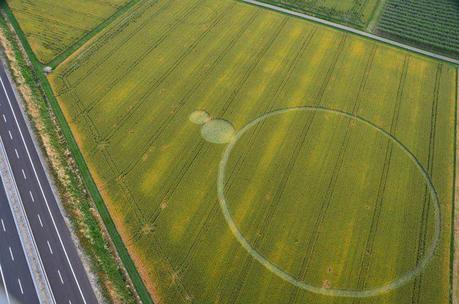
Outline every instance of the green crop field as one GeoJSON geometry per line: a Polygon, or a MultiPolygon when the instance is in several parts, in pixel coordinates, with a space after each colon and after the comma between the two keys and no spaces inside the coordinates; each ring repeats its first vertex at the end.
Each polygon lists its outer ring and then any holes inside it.
{"type": "Polygon", "coordinates": [[[434,1],[426,0],[387,0],[386,6],[378,24],[377,29],[380,33],[414,43],[440,50],[459,58],[459,3],[455,0],[438,0],[434,1]]]}
{"type": "Polygon", "coordinates": [[[361,28],[366,28],[372,17],[377,9],[380,2],[385,0],[368,0],[364,1],[360,0],[283,0],[261,0],[261,1],[281,6],[298,11],[304,12],[317,15],[326,19],[355,26],[361,28]]]}
{"type": "Polygon", "coordinates": [[[129,0],[61,0],[57,1],[51,0],[7,0],[8,4],[14,13],[20,24],[32,48],[41,62],[47,63],[60,54],[84,35],[98,25],[108,18],[123,6],[129,0]]]}
{"type": "Polygon", "coordinates": [[[451,235],[455,126],[456,70],[453,66],[329,28],[232,0],[172,0],[168,1],[140,1],[81,50],[50,74],[50,80],[75,136],[114,220],[142,276],[158,303],[213,303],[416,304],[448,303],[450,292],[451,235]]]}

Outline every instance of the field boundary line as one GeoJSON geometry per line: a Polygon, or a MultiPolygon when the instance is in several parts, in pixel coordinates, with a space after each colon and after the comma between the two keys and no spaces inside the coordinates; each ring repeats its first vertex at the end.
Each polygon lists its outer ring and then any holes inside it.
{"type": "Polygon", "coordinates": [[[459,175],[459,155],[458,151],[459,143],[459,138],[458,134],[459,128],[459,123],[458,119],[459,111],[459,66],[456,71],[456,89],[455,112],[455,129],[454,136],[455,134],[454,149],[454,174],[453,199],[451,237],[451,246],[450,244],[451,252],[451,271],[450,278],[451,286],[450,303],[455,304],[459,304],[459,272],[459,221],[459,181],[457,178],[459,175]]]}
{"type": "Polygon", "coordinates": [[[55,116],[58,124],[66,141],[67,146],[75,161],[87,190],[107,231],[121,261],[121,265],[126,271],[131,281],[138,296],[144,304],[154,303],[151,296],[142,279],[122,239],[111,217],[86,163],[62,111],[49,82],[42,70],[42,66],[33,52],[27,39],[19,25],[15,17],[6,2],[0,3],[0,7],[6,15],[6,19],[11,23],[20,42],[27,54],[28,59],[31,63],[33,71],[38,79],[39,84],[44,96],[55,116]]]}
{"type": "Polygon", "coordinates": [[[408,45],[385,38],[379,36],[374,34],[369,33],[344,25],[340,24],[316,17],[303,13],[298,12],[270,4],[261,2],[256,0],[238,0],[244,3],[253,5],[274,11],[282,13],[304,19],[330,27],[348,32],[373,40],[387,44],[406,50],[422,55],[457,65],[459,65],[459,60],[454,59],[449,57],[437,54],[408,45]]]}

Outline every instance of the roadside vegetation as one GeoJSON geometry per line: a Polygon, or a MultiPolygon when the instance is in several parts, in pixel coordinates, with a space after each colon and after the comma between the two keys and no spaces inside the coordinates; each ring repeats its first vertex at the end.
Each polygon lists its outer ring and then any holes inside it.
{"type": "Polygon", "coordinates": [[[415,304],[448,303],[450,294],[451,230],[453,182],[456,82],[456,70],[454,66],[292,17],[231,0],[183,0],[179,1],[140,1],[49,75],[52,87],[91,173],[129,252],[153,297],[160,303],[330,303],[415,304]],[[225,166],[227,174],[223,182],[231,217],[254,250],[297,280],[325,289],[365,290],[379,287],[417,268],[433,244],[438,246],[426,269],[404,286],[370,299],[340,299],[322,296],[300,289],[284,281],[264,267],[236,240],[222,214],[217,194],[217,176],[225,145],[213,144],[201,138],[201,127],[189,121],[190,113],[194,122],[206,122],[210,118],[219,118],[239,130],[255,119],[275,110],[293,107],[310,107],[345,112],[347,116],[318,112],[291,112],[264,120],[239,139],[225,166]],[[435,220],[435,204],[428,186],[430,180],[438,194],[441,222],[435,220]],[[434,235],[438,223],[441,229],[439,241],[434,235]],[[428,173],[427,181],[422,175],[417,163],[428,173]],[[371,123],[364,125],[356,116],[371,123]],[[396,141],[386,138],[389,133],[396,141]]]}
{"type": "Polygon", "coordinates": [[[50,105],[48,98],[40,86],[43,76],[37,73],[42,73],[41,69],[36,69],[38,65],[35,61],[35,66],[21,46],[16,34],[2,11],[0,22],[0,40],[18,89],[25,104],[25,108],[51,167],[63,203],[73,227],[72,231],[76,234],[85,253],[89,259],[91,270],[96,275],[97,283],[101,288],[101,292],[105,300],[111,303],[136,303],[135,298],[115,257],[109,238],[105,233],[105,229],[87,193],[75,163],[67,147],[66,140],[50,105]]]}
{"type": "Polygon", "coordinates": [[[459,3],[455,0],[387,0],[384,11],[377,26],[377,31],[387,36],[400,39],[409,43],[441,51],[454,57],[459,58],[459,3]]]}

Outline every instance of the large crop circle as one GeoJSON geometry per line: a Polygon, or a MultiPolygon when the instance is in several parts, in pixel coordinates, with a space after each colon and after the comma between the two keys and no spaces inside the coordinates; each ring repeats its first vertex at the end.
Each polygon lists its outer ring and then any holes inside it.
{"type": "Polygon", "coordinates": [[[434,255],[437,246],[440,238],[441,220],[439,201],[437,193],[426,170],[412,152],[395,137],[376,125],[365,119],[346,112],[319,107],[305,106],[301,107],[286,108],[273,111],[263,115],[250,122],[237,132],[226,148],[220,161],[217,182],[217,187],[219,202],[224,217],[231,231],[241,245],[250,255],[267,269],[282,279],[299,288],[315,293],[328,296],[347,297],[372,297],[395,289],[407,283],[420,274],[425,268],[434,255]],[[313,286],[297,279],[270,261],[255,249],[244,236],[234,221],[229,210],[225,193],[225,170],[232,151],[236,144],[243,135],[259,123],[269,118],[294,111],[319,112],[345,117],[354,120],[367,126],[378,132],[388,139],[402,151],[413,163],[421,175],[426,184],[431,196],[435,222],[433,236],[433,240],[426,250],[423,256],[417,263],[415,268],[402,274],[387,284],[378,287],[361,290],[329,288],[313,286]]]}

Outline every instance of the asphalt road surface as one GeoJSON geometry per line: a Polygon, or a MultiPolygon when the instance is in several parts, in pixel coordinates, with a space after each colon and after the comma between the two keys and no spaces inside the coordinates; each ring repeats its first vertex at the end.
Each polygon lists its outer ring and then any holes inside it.
{"type": "Polygon", "coordinates": [[[55,303],[63,303],[74,304],[81,303],[86,304],[98,303],[95,295],[71,237],[55,197],[18,103],[3,66],[0,61],[0,136],[4,144],[5,148],[19,192],[46,275],[55,303]]]}
{"type": "Polygon", "coordinates": [[[20,303],[34,304],[39,302],[38,296],[35,287],[19,236],[11,209],[2,182],[0,178],[0,286],[5,292],[4,302],[8,303],[16,301],[20,303]]]}

